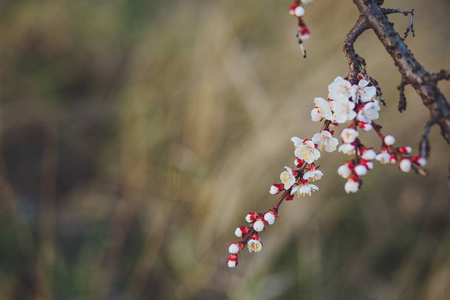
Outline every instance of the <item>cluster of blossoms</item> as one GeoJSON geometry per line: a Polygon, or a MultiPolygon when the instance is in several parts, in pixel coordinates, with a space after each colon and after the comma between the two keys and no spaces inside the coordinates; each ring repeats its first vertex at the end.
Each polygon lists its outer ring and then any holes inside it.
{"type": "Polygon", "coordinates": [[[372,161],[376,160],[383,164],[389,163],[394,164],[398,163],[400,170],[407,172],[414,168],[414,165],[421,167],[426,164],[426,159],[419,156],[406,157],[411,153],[412,148],[408,146],[394,147],[395,139],[392,135],[383,136],[379,129],[382,128],[373,121],[379,119],[379,113],[380,107],[379,102],[376,98],[377,94],[377,89],[367,80],[359,76],[359,83],[352,85],[349,81],[338,76],[328,87],[329,93],[327,99],[319,98],[315,98],[315,107],[311,112],[311,117],[314,122],[322,121],[329,122],[333,125],[346,124],[351,123],[348,127],[342,130],[341,134],[342,144],[339,148],[339,151],[349,155],[354,155],[354,159],[350,160],[346,162],[338,168],[338,174],[347,180],[344,188],[347,193],[357,192],[362,184],[361,177],[367,174],[368,170],[373,169],[374,165],[372,161]],[[366,147],[361,141],[359,136],[358,127],[363,132],[367,132],[373,130],[377,132],[381,139],[381,150],[378,154],[371,148],[366,147]]]}
{"type": "Polygon", "coordinates": [[[312,182],[322,179],[323,174],[315,164],[315,161],[321,157],[320,151],[332,152],[337,149],[338,139],[333,137],[333,133],[324,129],[320,132],[315,134],[311,140],[294,137],[291,139],[295,148],[294,153],[295,157],[294,164],[292,168],[285,166],[285,170],[280,175],[280,179],[281,183],[276,183],[271,186],[269,190],[269,194],[276,195],[282,193],[281,197],[271,209],[265,213],[249,212],[245,218],[249,225],[247,226],[240,226],[235,230],[235,235],[243,240],[239,242],[232,242],[229,248],[230,256],[227,261],[229,267],[235,267],[238,263],[238,256],[240,252],[246,245],[250,253],[260,251],[263,245],[260,240],[259,232],[265,231],[265,225],[272,225],[278,217],[278,209],[283,200],[293,200],[296,193],[299,196],[311,195],[311,193],[320,189],[312,182]]]}
{"type": "MultiPolygon", "coordinates": [[[[310,32],[304,21],[302,17],[303,17],[305,13],[305,9],[300,5],[300,1],[298,0],[297,0],[290,6],[289,11],[290,14],[298,18],[298,32],[297,34],[298,42],[301,48],[304,57],[306,57],[306,52],[303,46],[303,41],[307,40],[310,36],[310,32]]],[[[313,1],[314,0],[301,0],[302,4],[306,4],[313,1]]]]}
{"type": "MultiPolygon", "coordinates": [[[[412,152],[412,148],[408,146],[395,147],[395,138],[391,135],[383,135],[380,131],[381,126],[374,123],[379,117],[381,95],[368,76],[358,77],[355,84],[341,77],[337,77],[328,87],[328,99],[318,97],[314,99],[315,107],[311,112],[311,119],[316,122],[324,122],[321,130],[310,139],[302,139],[295,137],[291,138],[295,148],[294,152],[295,158],[294,167],[285,167],[285,171],[280,174],[280,183],[273,184],[268,191],[273,195],[281,194],[277,201],[268,211],[263,213],[249,212],[245,218],[248,226],[239,226],[235,231],[235,235],[243,240],[236,242],[232,242],[229,248],[230,255],[227,261],[228,266],[232,268],[237,266],[240,251],[247,247],[250,253],[261,251],[263,246],[259,233],[265,230],[266,226],[274,224],[275,220],[279,218],[278,213],[279,207],[284,200],[293,200],[295,194],[302,197],[320,189],[313,182],[321,179],[323,174],[314,163],[321,157],[321,151],[332,152],[337,149],[344,154],[353,155],[353,159],[347,161],[338,168],[337,173],[348,181],[344,184],[344,190],[348,193],[354,193],[360,189],[362,182],[361,177],[374,167],[374,159],[382,164],[398,164],[399,169],[404,172],[408,172],[413,169],[422,173],[421,167],[425,166],[426,162],[425,158],[420,156],[407,156],[412,152]],[[381,148],[378,153],[372,148],[364,146],[360,138],[360,132],[364,133],[374,130],[381,139],[381,148]],[[338,149],[339,142],[330,127],[346,126],[340,133],[342,143],[338,149]]],[[[298,38],[304,56],[307,57],[301,41],[309,38],[309,31],[302,19],[305,11],[298,0],[290,6],[290,14],[298,18],[299,26],[298,38]]],[[[305,4],[313,0],[301,0],[305,4]]]]}
{"type": "Polygon", "coordinates": [[[378,119],[380,109],[377,88],[364,78],[359,76],[357,84],[352,84],[347,80],[338,76],[328,87],[329,93],[327,99],[321,98],[314,98],[315,107],[311,112],[311,119],[317,122],[324,121],[323,128],[310,139],[293,138],[295,160],[292,168],[286,166],[284,171],[280,174],[280,183],[273,184],[268,191],[273,195],[283,193],[270,210],[264,213],[252,212],[248,213],[245,219],[249,224],[245,226],[239,226],[234,233],[242,241],[230,243],[229,251],[230,255],[227,261],[229,267],[237,266],[239,253],[246,245],[250,253],[261,251],[263,245],[260,238],[259,233],[265,230],[266,225],[272,225],[278,217],[278,211],[280,204],[285,200],[293,200],[295,193],[299,196],[311,195],[311,193],[320,189],[313,182],[321,179],[323,174],[314,163],[321,157],[321,151],[332,152],[337,149],[345,154],[354,155],[353,159],[347,161],[338,168],[337,173],[348,181],[343,185],[346,193],[353,193],[358,191],[362,183],[361,177],[374,167],[374,159],[382,164],[398,164],[399,169],[405,172],[424,166],[426,162],[425,158],[418,156],[406,156],[412,152],[412,148],[408,146],[394,147],[395,139],[392,135],[381,135],[380,126],[373,121],[378,119]],[[358,129],[362,132],[375,131],[381,139],[381,149],[378,153],[372,148],[367,147],[362,143],[358,129]],[[337,127],[343,124],[347,124],[340,134],[342,142],[338,149],[339,141],[334,136],[334,130],[330,130],[331,125],[337,127]]]}

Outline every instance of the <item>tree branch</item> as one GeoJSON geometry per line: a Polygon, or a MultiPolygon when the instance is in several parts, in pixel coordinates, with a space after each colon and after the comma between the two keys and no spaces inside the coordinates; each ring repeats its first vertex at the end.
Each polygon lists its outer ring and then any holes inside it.
{"type": "MultiPolygon", "coordinates": [[[[441,79],[447,79],[449,76],[447,70],[437,74],[430,74],[419,64],[405,44],[403,40],[394,29],[381,8],[376,3],[380,4],[384,1],[362,0],[353,0],[360,12],[360,16],[357,23],[350,33],[355,30],[355,36],[354,38],[347,37],[346,41],[354,42],[361,33],[354,28],[356,28],[359,23],[364,24],[364,31],[366,26],[373,30],[382,44],[393,59],[404,81],[413,87],[422,99],[423,103],[429,111],[431,119],[440,126],[443,137],[450,145],[450,106],[438,88],[436,83],[441,79]]],[[[354,60],[349,61],[349,77],[353,77],[356,70],[354,60]]],[[[348,53],[345,49],[349,46],[345,45],[343,50],[348,58],[348,53]]],[[[351,50],[354,50],[352,45],[351,50]]]]}

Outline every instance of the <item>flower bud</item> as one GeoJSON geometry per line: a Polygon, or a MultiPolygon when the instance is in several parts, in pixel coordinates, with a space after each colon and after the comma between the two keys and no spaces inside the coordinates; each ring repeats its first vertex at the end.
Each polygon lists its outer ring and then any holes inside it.
{"type": "Polygon", "coordinates": [[[404,172],[409,172],[411,169],[411,161],[408,159],[402,159],[399,165],[400,170],[402,170],[404,172]]]}
{"type": "Polygon", "coordinates": [[[270,212],[265,213],[264,218],[265,221],[270,225],[271,225],[275,222],[275,218],[276,218],[274,214],[273,213],[269,211],[270,212]]]}
{"type": "Polygon", "coordinates": [[[305,11],[303,7],[301,6],[297,6],[299,7],[295,8],[294,13],[295,16],[300,17],[304,15],[305,11]]]}
{"type": "Polygon", "coordinates": [[[403,154],[410,154],[412,151],[412,147],[408,146],[405,146],[397,148],[398,151],[403,154]]]}
{"type": "Polygon", "coordinates": [[[228,267],[233,268],[237,266],[238,264],[237,256],[238,258],[238,256],[234,254],[231,254],[229,258],[227,260],[228,267]]]}
{"type": "Polygon", "coordinates": [[[237,227],[235,231],[235,235],[240,238],[242,238],[249,232],[249,228],[248,227],[240,226],[238,227],[237,227]]]}
{"type": "Polygon", "coordinates": [[[346,193],[354,193],[358,191],[359,189],[360,184],[359,183],[359,179],[358,181],[354,181],[356,180],[352,178],[349,178],[344,187],[346,193]]]}
{"type": "Polygon", "coordinates": [[[245,220],[249,223],[251,223],[255,221],[258,215],[258,213],[254,212],[250,212],[246,215],[245,220]]]}
{"type": "Polygon", "coordinates": [[[351,169],[345,164],[339,167],[337,171],[340,176],[344,178],[348,178],[349,177],[351,173],[351,169]]]}
{"type": "Polygon", "coordinates": [[[229,253],[234,254],[240,253],[239,252],[240,250],[237,244],[235,243],[231,243],[231,245],[229,247],[229,253]]]}
{"type": "Polygon", "coordinates": [[[395,139],[392,135],[388,135],[384,137],[384,143],[389,146],[393,145],[395,143],[395,139]]]}
{"type": "Polygon", "coordinates": [[[260,232],[264,230],[264,222],[261,220],[257,220],[253,225],[254,230],[258,232],[260,232]]]}
{"type": "Polygon", "coordinates": [[[367,174],[367,170],[366,166],[362,165],[357,165],[354,170],[357,175],[359,176],[363,176],[367,174]]]}
{"type": "Polygon", "coordinates": [[[376,153],[373,149],[368,149],[362,154],[361,158],[365,160],[371,160],[375,159],[377,154],[376,153]]]}

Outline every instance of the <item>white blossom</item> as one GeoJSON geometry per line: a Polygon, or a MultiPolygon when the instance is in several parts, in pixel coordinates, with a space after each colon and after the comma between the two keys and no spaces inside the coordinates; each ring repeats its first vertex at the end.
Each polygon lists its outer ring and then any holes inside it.
{"type": "MultiPolygon", "coordinates": [[[[318,97],[317,96],[314,100],[315,106],[317,110],[317,112],[321,118],[324,118],[328,120],[332,120],[332,113],[330,105],[328,101],[322,98],[318,97]]],[[[310,113],[313,114],[313,112],[310,113]]]]}
{"type": "Polygon", "coordinates": [[[255,253],[261,251],[262,247],[262,246],[261,242],[255,239],[251,239],[247,242],[247,246],[250,253],[255,252],[255,253]]]}
{"type": "Polygon", "coordinates": [[[371,160],[375,159],[376,155],[377,155],[375,151],[372,149],[368,149],[362,154],[361,158],[365,160],[371,160]]]}
{"type": "Polygon", "coordinates": [[[286,171],[282,172],[280,175],[281,182],[284,184],[284,189],[286,190],[290,188],[295,182],[296,180],[294,175],[292,169],[286,166],[285,167],[286,171]]]}
{"type": "Polygon", "coordinates": [[[343,152],[345,154],[353,154],[354,150],[355,150],[355,146],[351,144],[343,144],[339,147],[338,151],[341,152],[343,152]]]}
{"type": "Polygon", "coordinates": [[[342,77],[338,76],[328,87],[329,93],[327,98],[332,99],[338,101],[347,101],[352,97],[351,84],[349,81],[343,79],[342,77]]]}
{"type": "Polygon", "coordinates": [[[374,102],[370,102],[365,104],[363,108],[358,113],[358,117],[356,118],[360,121],[367,123],[371,123],[372,120],[375,120],[379,118],[379,114],[378,112],[380,109],[379,102],[380,101],[376,100],[374,102]]]}
{"type": "Polygon", "coordinates": [[[354,119],[357,115],[357,113],[353,110],[355,106],[355,103],[347,99],[343,99],[345,100],[337,101],[332,101],[330,105],[333,112],[332,121],[341,124],[345,123],[354,119]]]}
{"type": "Polygon", "coordinates": [[[323,173],[319,170],[310,170],[312,171],[308,171],[303,175],[303,179],[305,180],[314,181],[320,180],[323,175],[323,173]]]}
{"type": "Polygon", "coordinates": [[[322,132],[318,133],[315,134],[312,139],[313,142],[318,145],[319,150],[323,149],[328,152],[332,152],[336,150],[336,147],[339,143],[338,139],[334,138],[329,131],[323,130],[322,132]]]}
{"type": "Polygon", "coordinates": [[[386,164],[390,163],[390,154],[387,152],[382,152],[378,154],[377,155],[375,159],[381,163],[382,164],[386,164]]]}
{"type": "Polygon", "coordinates": [[[351,172],[351,169],[345,164],[339,167],[337,171],[340,176],[344,178],[348,178],[351,174],[352,170],[351,172]]]}
{"type": "Polygon", "coordinates": [[[376,94],[376,88],[373,86],[368,86],[369,82],[365,79],[361,79],[356,87],[356,85],[352,86],[352,88],[354,91],[354,100],[358,102],[358,98],[363,103],[365,103],[373,99],[373,98],[376,94]]]}
{"type": "Polygon", "coordinates": [[[239,252],[240,250],[238,246],[236,245],[238,244],[232,243],[229,247],[229,253],[231,254],[235,254],[239,252]]]}
{"type": "Polygon", "coordinates": [[[258,232],[263,231],[264,229],[264,222],[260,220],[257,220],[253,225],[253,229],[258,232]]]}
{"type": "Polygon", "coordinates": [[[408,159],[402,159],[399,165],[400,170],[402,170],[404,172],[409,172],[411,169],[411,161],[408,159]]]}
{"type": "Polygon", "coordinates": [[[344,143],[348,143],[349,144],[354,142],[359,135],[358,131],[353,128],[345,128],[341,133],[341,137],[344,143]]]}
{"type": "Polygon", "coordinates": [[[395,143],[395,139],[392,135],[388,135],[384,137],[384,143],[389,146],[393,145],[395,143]]]}
{"type": "Polygon", "coordinates": [[[347,194],[348,193],[354,193],[358,191],[359,189],[359,182],[354,181],[350,179],[346,182],[344,188],[347,194]]]}
{"type": "Polygon", "coordinates": [[[304,184],[306,185],[302,185],[298,191],[299,196],[301,195],[303,196],[307,194],[310,196],[311,196],[311,193],[316,190],[320,190],[319,189],[316,185],[312,184],[304,184]]]}
{"type": "Polygon", "coordinates": [[[362,165],[357,165],[354,169],[355,173],[359,176],[363,176],[366,175],[368,170],[367,170],[366,166],[362,165]]]}
{"type": "Polygon", "coordinates": [[[316,149],[314,143],[311,141],[304,141],[302,145],[298,147],[295,151],[295,156],[307,162],[307,163],[311,163],[320,158],[320,151],[316,149]]]}
{"type": "Polygon", "coordinates": [[[269,225],[272,225],[275,221],[276,218],[274,214],[270,212],[266,212],[264,216],[264,220],[268,222],[269,225]]]}

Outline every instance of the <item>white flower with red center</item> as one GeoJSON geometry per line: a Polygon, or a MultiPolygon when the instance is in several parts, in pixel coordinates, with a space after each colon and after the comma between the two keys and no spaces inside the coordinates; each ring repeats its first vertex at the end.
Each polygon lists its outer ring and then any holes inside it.
{"type": "Polygon", "coordinates": [[[359,180],[357,176],[350,176],[347,181],[344,187],[346,193],[356,193],[359,189],[360,185],[359,180]]]}
{"type": "Polygon", "coordinates": [[[378,102],[380,101],[376,100],[374,102],[370,102],[365,104],[363,108],[359,110],[357,119],[360,121],[367,123],[371,123],[372,120],[375,120],[379,118],[379,113],[377,112],[381,109],[378,102]]]}
{"type": "Polygon", "coordinates": [[[324,130],[319,133],[317,133],[313,136],[312,140],[314,144],[318,145],[318,149],[321,150],[325,149],[324,150],[328,152],[332,152],[336,150],[336,147],[339,143],[338,139],[334,138],[330,132],[325,130],[324,130]]]}
{"type": "Polygon", "coordinates": [[[296,179],[291,168],[285,166],[286,171],[282,172],[280,175],[281,182],[284,184],[284,189],[286,190],[290,188],[296,181],[296,179]]]}
{"type": "Polygon", "coordinates": [[[255,252],[255,253],[261,251],[263,245],[262,244],[260,241],[260,240],[259,236],[255,235],[247,242],[247,247],[250,253],[255,252]]]}
{"type": "Polygon", "coordinates": [[[358,176],[362,176],[366,175],[368,170],[366,166],[362,164],[355,166],[354,170],[355,172],[358,176]]]}
{"type": "Polygon", "coordinates": [[[371,100],[375,97],[376,93],[376,88],[373,86],[368,86],[369,82],[365,79],[361,79],[358,84],[359,85],[353,85],[352,88],[354,91],[354,95],[355,95],[353,99],[356,101],[359,99],[362,103],[365,103],[371,100]]]}
{"type": "Polygon", "coordinates": [[[373,126],[371,124],[363,122],[359,121],[361,122],[358,122],[358,126],[365,132],[367,132],[373,129],[373,126]]]}
{"type": "Polygon", "coordinates": [[[317,96],[314,100],[315,106],[316,107],[311,113],[311,114],[313,121],[320,121],[321,118],[324,118],[328,120],[332,120],[332,113],[330,105],[328,101],[322,98],[318,97],[317,96]],[[320,118],[316,117],[319,116],[320,118]]]}
{"type": "Polygon", "coordinates": [[[358,131],[351,127],[344,129],[341,133],[341,137],[344,143],[349,144],[353,143],[359,135],[358,131]]]}
{"type": "Polygon", "coordinates": [[[249,227],[248,227],[241,226],[237,227],[235,231],[235,235],[240,238],[242,238],[247,234],[248,234],[250,230],[249,227]]]}
{"type": "Polygon", "coordinates": [[[346,80],[345,81],[342,77],[338,76],[328,87],[329,93],[327,98],[332,99],[338,101],[347,101],[353,96],[353,92],[351,88],[352,86],[350,82],[346,80]]]}
{"type": "Polygon", "coordinates": [[[347,99],[343,99],[345,100],[335,101],[331,101],[331,105],[330,105],[333,112],[333,116],[331,121],[335,122],[336,123],[342,124],[352,120],[357,116],[357,113],[353,110],[355,107],[355,103],[347,99]]]}
{"type": "Polygon", "coordinates": [[[343,144],[339,147],[338,151],[340,152],[344,152],[342,153],[350,155],[354,154],[355,149],[355,145],[351,144],[343,144]]]}
{"type": "Polygon", "coordinates": [[[314,142],[308,140],[304,140],[302,145],[298,147],[295,151],[295,156],[305,161],[310,164],[319,158],[320,158],[320,151],[315,148],[315,146],[314,142]]]}

